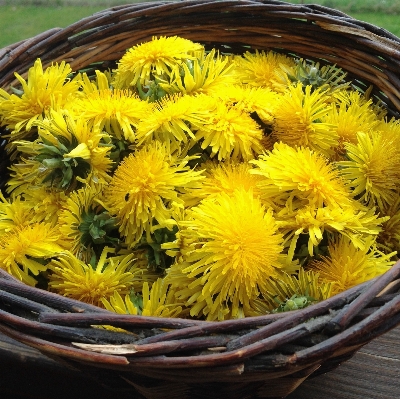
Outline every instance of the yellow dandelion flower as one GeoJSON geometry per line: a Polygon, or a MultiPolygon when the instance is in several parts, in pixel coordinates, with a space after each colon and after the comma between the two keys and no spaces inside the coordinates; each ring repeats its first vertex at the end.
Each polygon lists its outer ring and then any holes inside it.
{"type": "Polygon", "coordinates": [[[40,59],[37,59],[28,72],[27,82],[19,74],[14,74],[22,86],[22,94],[19,96],[15,94],[10,95],[0,88],[0,115],[4,125],[8,126],[12,131],[10,138],[11,140],[18,139],[26,135],[26,131],[30,130],[34,122],[42,119],[43,114],[47,112],[50,108],[55,108],[62,107],[69,99],[77,94],[79,87],[79,81],[68,78],[72,71],[71,67],[64,62],[50,66],[44,70],[40,59]]]}
{"type": "Polygon", "coordinates": [[[338,151],[343,153],[343,146],[345,142],[356,144],[358,140],[357,135],[358,132],[368,132],[375,128],[379,122],[375,113],[372,107],[372,100],[367,101],[362,95],[363,94],[353,91],[352,91],[343,98],[342,97],[340,102],[330,107],[324,121],[325,122],[336,126],[337,131],[339,138],[339,146],[338,151]]]}
{"type": "MultiPolygon", "coordinates": [[[[205,168],[205,178],[202,182],[200,187],[188,191],[183,196],[186,206],[192,206],[196,205],[203,199],[217,196],[221,193],[232,195],[235,190],[239,189],[243,189],[247,191],[252,191],[255,198],[259,198],[262,194],[257,184],[264,178],[259,175],[250,173],[252,166],[248,163],[241,162],[237,163],[228,161],[222,162],[215,162],[209,161],[201,165],[201,168],[205,168]]],[[[271,205],[269,202],[264,205],[271,205]]]]}
{"type": "Polygon", "coordinates": [[[189,188],[197,185],[199,180],[203,178],[200,171],[193,171],[187,165],[189,158],[179,159],[171,156],[168,150],[157,141],[144,147],[135,153],[131,154],[122,161],[115,172],[110,184],[105,188],[104,197],[105,206],[111,214],[116,216],[119,222],[119,231],[126,239],[128,245],[133,246],[140,240],[145,230],[148,235],[152,231],[153,225],[156,221],[159,225],[164,225],[171,217],[173,212],[172,203],[183,205],[183,201],[179,198],[178,193],[183,187],[189,188]]]}
{"type": "Polygon", "coordinates": [[[361,94],[358,90],[343,89],[337,92],[334,95],[336,102],[342,103],[343,102],[349,107],[358,105],[359,107],[364,108],[367,114],[367,118],[375,119],[382,122],[386,120],[387,111],[386,107],[382,104],[381,100],[374,101],[372,94],[373,86],[371,86],[361,94]],[[375,114],[373,117],[371,114],[371,112],[375,114]]]}
{"type": "Polygon", "coordinates": [[[192,95],[196,93],[211,94],[217,90],[222,90],[238,82],[233,63],[230,63],[230,58],[226,56],[222,56],[213,49],[206,55],[204,54],[199,58],[194,59],[180,65],[176,65],[171,74],[170,83],[160,83],[160,86],[168,93],[182,93],[192,95]]]}
{"type": "Polygon", "coordinates": [[[102,299],[110,299],[116,290],[122,295],[127,294],[133,286],[133,282],[135,275],[131,270],[134,257],[131,253],[125,256],[107,257],[108,253],[113,251],[109,248],[105,247],[95,268],[76,258],[72,253],[65,251],[47,265],[52,272],[49,277],[49,288],[53,291],[65,296],[98,306],[102,306],[102,299]]]}
{"type": "Polygon", "coordinates": [[[357,134],[358,140],[357,144],[349,143],[345,144],[346,154],[348,161],[342,161],[338,163],[341,168],[341,174],[348,182],[349,187],[353,189],[353,196],[359,196],[361,200],[370,205],[377,205],[382,211],[386,205],[392,203],[397,195],[397,190],[400,184],[400,148],[390,137],[386,137],[382,134],[378,132],[372,132],[369,134],[361,132],[357,134]]]}
{"type": "Polygon", "coordinates": [[[116,219],[111,216],[96,200],[101,198],[102,190],[102,186],[86,186],[71,193],[64,203],[62,208],[59,213],[59,219],[60,231],[64,245],[67,248],[76,256],[81,260],[89,261],[93,250],[99,246],[117,244],[119,240],[118,237],[116,219]]]}
{"type": "Polygon", "coordinates": [[[249,301],[248,304],[245,304],[242,309],[243,313],[243,317],[250,317],[266,315],[271,313],[271,306],[262,298],[256,298],[249,301]]]}
{"type": "Polygon", "coordinates": [[[249,172],[265,177],[258,184],[264,198],[272,198],[286,192],[288,196],[296,197],[307,200],[310,204],[314,204],[318,207],[325,205],[336,205],[345,206],[351,202],[351,195],[339,173],[334,167],[324,156],[308,148],[295,148],[283,143],[276,143],[273,150],[266,154],[259,156],[258,160],[249,161],[257,167],[249,172]]]}
{"type": "Polygon", "coordinates": [[[243,56],[235,58],[235,62],[238,64],[238,68],[241,72],[241,79],[243,83],[253,86],[258,86],[272,88],[274,87],[274,82],[279,81],[283,84],[281,75],[282,65],[289,67],[295,67],[295,61],[291,57],[271,51],[265,53],[264,51],[260,52],[256,50],[255,53],[246,52],[243,56]]]}
{"type": "Polygon", "coordinates": [[[136,315],[140,314],[140,309],[133,303],[131,299],[130,294],[126,294],[124,298],[122,298],[118,291],[115,291],[113,295],[108,300],[104,298],[101,299],[103,306],[108,310],[120,314],[127,314],[136,315]]]}
{"type": "Polygon", "coordinates": [[[103,140],[108,136],[95,127],[90,127],[84,118],[74,119],[67,111],[59,112],[51,111],[46,119],[36,123],[39,127],[39,139],[36,143],[38,147],[35,160],[41,162],[40,170],[45,176],[44,181],[64,189],[73,188],[84,183],[96,182],[105,183],[110,180],[108,173],[111,169],[112,161],[109,156],[111,147],[104,145],[103,140]]]}
{"type": "Polygon", "coordinates": [[[355,247],[364,249],[368,236],[377,236],[382,229],[381,224],[388,219],[384,217],[379,218],[375,213],[375,208],[363,210],[357,209],[360,207],[356,204],[342,208],[337,206],[317,207],[308,205],[302,208],[298,209],[283,208],[276,216],[280,231],[285,237],[285,242],[290,242],[288,253],[289,260],[293,258],[300,235],[306,234],[308,242],[308,252],[311,257],[314,253],[314,248],[320,244],[324,236],[324,232],[338,233],[349,238],[355,247]]]}
{"type": "Polygon", "coordinates": [[[333,148],[337,147],[339,137],[334,125],[323,122],[330,108],[328,96],[318,89],[313,91],[311,86],[303,86],[299,84],[295,86],[291,85],[278,99],[274,112],[275,119],[273,129],[273,135],[277,140],[292,146],[304,146],[321,153],[329,157],[334,153],[333,148]]]}
{"type": "Polygon", "coordinates": [[[312,270],[305,271],[304,268],[300,268],[298,274],[292,275],[282,272],[276,277],[271,277],[267,282],[267,290],[263,294],[264,300],[271,310],[281,307],[281,310],[290,310],[288,308],[291,304],[286,303],[289,299],[302,298],[302,303],[293,303],[292,307],[295,308],[302,304],[303,306],[322,301],[332,296],[332,282],[321,283],[319,273],[312,270]],[[284,305],[287,308],[283,309],[284,305]]]}
{"type": "Polygon", "coordinates": [[[28,225],[16,227],[11,232],[0,234],[0,267],[27,284],[34,286],[37,282],[33,276],[37,276],[42,271],[48,270],[43,261],[63,251],[58,243],[59,235],[57,229],[52,227],[48,224],[40,223],[32,223],[28,225]]]}
{"type": "MultiPolygon", "coordinates": [[[[156,280],[163,276],[164,272],[163,270],[155,267],[152,263],[147,250],[146,249],[136,248],[132,250],[126,248],[123,244],[113,247],[113,249],[106,247],[107,250],[116,252],[119,254],[113,257],[114,261],[122,260],[128,255],[133,257],[133,262],[129,270],[133,275],[133,279],[131,283],[130,294],[131,299],[138,299],[138,295],[142,292],[143,285],[146,283],[151,287],[156,280]]],[[[137,308],[142,310],[142,304],[137,308]]],[[[102,246],[101,250],[104,250],[104,246],[102,246]]],[[[92,259],[89,263],[93,264],[92,259]]]]}
{"type": "Polygon", "coordinates": [[[148,80],[151,80],[153,76],[157,76],[170,73],[173,68],[177,65],[181,65],[187,60],[195,59],[199,52],[203,52],[203,46],[181,37],[174,36],[172,37],[155,37],[150,41],[135,46],[128,50],[118,63],[118,67],[115,72],[113,83],[116,88],[128,88],[131,86],[135,86],[137,82],[144,83],[148,80]]]}
{"type": "Polygon", "coordinates": [[[151,286],[150,290],[148,283],[144,283],[142,291],[143,305],[142,316],[166,317],[181,317],[183,310],[183,304],[178,302],[175,297],[175,293],[171,286],[167,283],[165,279],[160,278],[151,286]]]}
{"type": "Polygon", "coordinates": [[[188,220],[180,223],[181,230],[177,234],[179,247],[185,242],[185,248],[181,248],[183,262],[181,266],[183,273],[194,280],[188,285],[188,289],[198,291],[185,303],[191,308],[190,312],[191,316],[205,315],[209,321],[221,318],[221,309],[229,308],[233,317],[239,317],[241,306],[264,291],[267,279],[283,266],[278,260],[280,254],[283,249],[281,235],[277,233],[277,227],[271,211],[266,212],[259,200],[255,199],[252,193],[242,190],[236,190],[231,197],[223,192],[217,197],[204,201],[190,210],[188,220]]]}
{"type": "Polygon", "coordinates": [[[2,234],[11,231],[16,228],[25,226],[29,224],[32,220],[32,208],[31,204],[23,200],[21,196],[16,196],[12,198],[5,198],[2,192],[0,190],[0,234],[2,234]]]}
{"type": "Polygon", "coordinates": [[[386,272],[395,262],[389,260],[395,253],[385,254],[376,249],[373,237],[369,237],[366,243],[365,248],[361,249],[354,246],[350,239],[342,236],[331,242],[328,247],[329,256],[323,256],[321,260],[315,260],[310,263],[309,268],[318,272],[320,277],[321,281],[332,283],[332,295],[334,295],[369,280],[386,272]]]}
{"type": "Polygon", "coordinates": [[[174,292],[164,279],[158,278],[150,288],[147,282],[143,283],[143,291],[142,296],[136,295],[133,302],[132,299],[132,294],[126,294],[124,300],[120,294],[116,291],[109,301],[103,298],[102,302],[106,309],[121,314],[127,314],[148,316],[157,317],[181,317],[184,315],[183,304],[180,303],[175,299],[174,292]]]}
{"type": "Polygon", "coordinates": [[[152,112],[139,122],[136,134],[140,145],[144,143],[149,143],[155,140],[165,143],[170,153],[181,150],[182,145],[186,144],[190,140],[195,140],[194,132],[206,124],[210,123],[209,113],[213,111],[216,105],[215,100],[208,96],[200,95],[195,97],[189,96],[174,95],[170,97],[164,97],[161,101],[157,103],[152,112]]]}
{"type": "Polygon", "coordinates": [[[210,114],[209,123],[199,128],[195,134],[196,141],[199,141],[202,149],[210,148],[211,152],[211,157],[217,156],[218,160],[231,159],[235,161],[243,160],[247,161],[254,158],[263,151],[263,131],[259,125],[254,121],[248,113],[237,108],[227,106],[223,103],[217,103],[215,111],[210,114]]]}
{"type": "Polygon", "coordinates": [[[97,70],[95,70],[96,77],[90,78],[86,73],[82,73],[80,77],[81,85],[81,91],[84,97],[99,91],[107,90],[111,89],[112,85],[111,83],[112,79],[112,74],[109,70],[104,72],[97,70]]]}
{"type": "MultiPolygon", "coordinates": [[[[205,296],[202,295],[202,285],[201,281],[196,281],[196,277],[191,277],[184,271],[188,266],[189,264],[181,259],[166,270],[166,275],[165,280],[170,284],[174,291],[176,300],[177,301],[184,304],[187,309],[189,309],[189,316],[203,318],[206,314],[208,320],[221,320],[244,317],[242,309],[246,304],[243,305],[239,304],[239,306],[235,308],[235,317],[232,314],[232,307],[228,301],[221,303],[219,307],[213,308],[213,312],[211,313],[209,304],[205,296]]],[[[186,249],[189,249],[192,240],[185,238],[187,237],[180,236],[178,242],[179,246],[186,252],[186,249]]],[[[249,299],[250,304],[255,300],[249,299]]]]}
{"type": "Polygon", "coordinates": [[[52,226],[56,226],[59,222],[58,221],[59,213],[67,197],[64,191],[55,188],[44,186],[28,186],[23,195],[26,202],[29,206],[32,212],[33,210],[32,220],[39,222],[43,222],[51,224],[52,226]]]}
{"type": "Polygon", "coordinates": [[[377,238],[378,246],[387,252],[388,251],[400,251],[400,195],[398,192],[395,201],[389,206],[385,208],[383,214],[391,218],[382,224],[382,230],[379,234],[377,238]]]}
{"type": "Polygon", "coordinates": [[[26,192],[32,187],[40,186],[45,176],[44,177],[40,168],[41,164],[39,161],[21,156],[20,159],[12,163],[13,164],[9,167],[10,177],[7,182],[7,193],[11,193],[15,196],[23,195],[26,192]]]}
{"type": "Polygon", "coordinates": [[[400,120],[393,118],[389,120],[380,120],[374,130],[381,133],[383,135],[389,140],[391,140],[396,148],[400,148],[400,120]]]}
{"type": "Polygon", "coordinates": [[[135,141],[135,129],[140,119],[146,118],[151,111],[152,105],[126,90],[117,90],[105,89],[91,92],[84,97],[76,99],[69,105],[69,109],[75,114],[88,121],[90,126],[94,126],[101,131],[104,130],[112,136],[120,140],[124,139],[132,143],[135,141]]]}
{"type": "Polygon", "coordinates": [[[251,114],[255,113],[264,124],[271,125],[273,122],[274,116],[274,108],[279,96],[277,93],[268,88],[231,85],[230,86],[219,89],[214,92],[213,96],[221,99],[229,106],[233,106],[251,114]]]}

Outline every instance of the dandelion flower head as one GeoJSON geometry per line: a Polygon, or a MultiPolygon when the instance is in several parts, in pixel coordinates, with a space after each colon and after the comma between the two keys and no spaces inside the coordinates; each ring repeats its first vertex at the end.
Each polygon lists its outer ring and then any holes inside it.
{"type": "Polygon", "coordinates": [[[60,64],[55,64],[43,69],[41,60],[38,58],[28,72],[27,80],[25,81],[19,74],[15,74],[22,87],[22,92],[20,96],[13,94],[10,95],[0,88],[0,117],[3,121],[3,124],[9,127],[12,131],[10,139],[12,140],[21,138],[28,135],[31,128],[36,120],[41,120],[43,115],[51,108],[58,108],[64,106],[70,98],[76,95],[80,85],[79,80],[75,79],[70,80],[69,76],[72,72],[70,65],[62,61],[60,64]]]}
{"type": "Polygon", "coordinates": [[[47,266],[42,261],[61,253],[64,249],[58,244],[59,234],[57,228],[52,227],[48,224],[40,223],[31,223],[31,224],[14,228],[12,231],[0,235],[0,264],[3,269],[25,283],[29,285],[35,286],[37,282],[33,276],[37,276],[40,272],[47,270],[47,266]]]}
{"type": "Polygon", "coordinates": [[[159,278],[152,285],[150,290],[149,285],[146,281],[143,285],[142,297],[143,299],[143,307],[142,314],[143,316],[164,317],[181,317],[184,308],[183,304],[176,300],[175,296],[175,292],[167,282],[165,279],[159,278]]]}
{"type": "Polygon", "coordinates": [[[28,225],[32,220],[32,209],[31,204],[25,202],[21,196],[13,196],[13,198],[5,198],[3,194],[0,191],[0,232],[5,233],[11,231],[16,228],[28,225]]]}
{"type": "Polygon", "coordinates": [[[188,303],[192,303],[190,314],[194,316],[204,314],[210,321],[218,318],[219,308],[229,307],[234,318],[240,314],[240,307],[251,299],[256,297],[265,289],[266,281],[269,277],[276,274],[276,270],[284,266],[277,261],[283,248],[282,243],[282,237],[277,231],[277,227],[271,212],[264,209],[259,200],[254,198],[253,193],[242,190],[236,190],[231,197],[223,192],[217,197],[207,200],[203,200],[198,206],[191,209],[187,220],[181,223],[181,230],[176,234],[186,247],[182,250],[183,257],[182,272],[194,280],[188,287],[198,292],[194,294],[195,300],[188,298],[188,303]]]}
{"type": "Polygon", "coordinates": [[[211,157],[216,156],[219,161],[229,159],[236,161],[247,161],[254,158],[263,151],[263,131],[254,119],[246,112],[234,107],[227,106],[223,103],[218,103],[215,110],[210,116],[209,123],[201,127],[195,134],[195,139],[200,142],[201,148],[211,150],[211,157]]]}
{"type": "Polygon", "coordinates": [[[108,174],[112,165],[112,161],[109,156],[111,148],[103,145],[102,141],[105,134],[95,127],[90,127],[84,118],[79,118],[75,120],[68,112],[60,112],[52,111],[47,118],[42,121],[36,123],[39,127],[38,153],[35,159],[41,162],[40,170],[45,174],[45,181],[62,188],[69,188],[83,183],[92,181],[105,183],[110,179],[108,174]]]}
{"type": "Polygon", "coordinates": [[[182,151],[182,146],[186,144],[190,140],[195,141],[195,132],[205,125],[210,123],[210,113],[214,111],[216,104],[214,99],[206,95],[190,96],[173,95],[164,97],[153,109],[152,112],[139,122],[137,130],[137,137],[139,145],[157,140],[164,143],[170,153],[182,151]]]}
{"type": "Polygon", "coordinates": [[[203,199],[217,196],[221,193],[232,195],[235,190],[242,189],[252,192],[255,198],[261,197],[261,191],[256,184],[264,178],[260,175],[249,173],[253,169],[252,165],[246,162],[234,162],[230,161],[222,162],[218,162],[208,161],[200,166],[205,169],[205,178],[202,182],[200,187],[189,191],[184,197],[186,206],[191,206],[196,205],[203,199]]]}
{"type": "Polygon", "coordinates": [[[63,205],[67,198],[65,191],[56,188],[43,185],[37,186],[30,186],[25,190],[23,195],[25,200],[26,205],[30,207],[32,214],[32,219],[37,222],[44,222],[50,224],[55,227],[58,223],[59,212],[61,211],[63,205]]]}
{"type": "Polygon", "coordinates": [[[108,257],[108,253],[113,251],[109,248],[105,247],[95,267],[80,260],[67,250],[60,254],[56,259],[52,259],[48,266],[51,271],[49,285],[51,290],[65,296],[98,306],[103,307],[102,299],[110,299],[117,290],[122,295],[128,294],[133,284],[134,275],[130,270],[134,261],[134,256],[130,254],[123,257],[108,257]]]}
{"type": "Polygon", "coordinates": [[[217,90],[222,90],[238,82],[234,64],[230,60],[228,56],[222,56],[213,49],[207,54],[203,53],[201,57],[189,60],[181,65],[176,65],[173,70],[170,77],[170,82],[165,84],[160,85],[167,93],[180,93],[193,95],[201,93],[210,95],[217,90]]]}
{"type": "Polygon", "coordinates": [[[313,270],[305,270],[304,268],[300,268],[297,275],[293,275],[283,272],[279,273],[278,277],[271,277],[267,283],[267,291],[263,294],[265,302],[269,305],[269,310],[276,309],[280,303],[281,304],[293,297],[300,297],[307,298],[309,302],[320,302],[332,296],[332,283],[322,283],[317,272],[313,270]]]}
{"type": "Polygon", "coordinates": [[[156,141],[151,144],[126,157],[120,164],[115,172],[109,185],[104,189],[104,203],[111,215],[115,215],[118,219],[121,233],[131,247],[139,241],[145,230],[149,235],[155,222],[162,226],[173,214],[172,203],[183,205],[183,201],[179,197],[179,192],[183,187],[188,188],[197,186],[199,180],[203,178],[200,171],[191,170],[187,165],[189,158],[180,159],[172,156],[160,142],[156,141]]]}
{"type": "Polygon", "coordinates": [[[353,94],[347,94],[344,98],[340,97],[340,101],[337,101],[336,104],[329,108],[328,112],[323,122],[336,126],[336,130],[339,137],[338,146],[335,150],[337,159],[339,160],[345,158],[345,143],[350,143],[357,144],[358,141],[357,132],[370,132],[375,129],[376,129],[380,122],[373,109],[371,100],[368,101],[359,93],[350,92],[353,94]]]}
{"type": "Polygon", "coordinates": [[[317,89],[312,91],[312,86],[304,86],[298,84],[296,85],[290,85],[284,93],[279,97],[274,112],[274,118],[273,135],[276,140],[292,146],[303,146],[319,152],[329,157],[333,154],[333,148],[337,147],[339,137],[334,125],[323,122],[330,108],[329,101],[329,96],[317,89]]]}
{"type": "Polygon", "coordinates": [[[75,115],[79,115],[88,121],[91,126],[96,126],[100,131],[104,130],[109,134],[120,140],[124,139],[131,143],[135,142],[135,130],[139,120],[146,117],[151,110],[152,106],[147,102],[142,100],[131,92],[117,89],[112,90],[107,88],[103,90],[94,91],[81,98],[76,99],[71,103],[70,108],[75,115]]]}
{"type": "Polygon", "coordinates": [[[238,64],[237,68],[241,70],[241,79],[242,83],[254,86],[258,86],[270,88],[273,88],[275,81],[280,81],[282,84],[282,65],[289,67],[294,67],[295,63],[293,59],[285,55],[276,53],[272,51],[266,52],[261,52],[257,51],[254,53],[246,52],[240,57],[236,57],[235,60],[238,64]]]}
{"type": "Polygon", "coordinates": [[[98,202],[102,197],[102,185],[86,186],[78,190],[73,191],[66,200],[60,210],[59,215],[60,232],[65,246],[76,256],[81,260],[89,261],[96,244],[117,244],[119,238],[115,237],[117,229],[115,218],[112,218],[98,202]]]}
{"type": "Polygon", "coordinates": [[[186,60],[195,59],[197,54],[203,51],[203,46],[190,40],[175,36],[170,37],[154,37],[151,41],[136,45],[127,51],[125,55],[119,61],[117,70],[115,72],[113,84],[116,88],[123,89],[135,86],[137,82],[144,83],[156,76],[165,74],[169,75],[172,69],[177,65],[181,65],[186,60]]]}
{"type": "Polygon", "coordinates": [[[385,206],[393,202],[397,194],[397,189],[400,184],[400,147],[389,137],[385,136],[379,132],[371,132],[371,134],[360,132],[357,134],[358,140],[357,144],[349,143],[345,144],[346,154],[348,160],[339,162],[341,169],[341,175],[348,181],[348,185],[352,188],[354,196],[359,196],[366,204],[377,205],[379,209],[383,210],[385,206]]]}
{"type": "Polygon", "coordinates": [[[292,210],[287,206],[280,212],[276,215],[280,229],[285,238],[285,243],[290,242],[288,253],[288,259],[292,259],[296,249],[297,242],[301,235],[305,234],[307,238],[307,247],[309,255],[314,256],[314,248],[320,244],[324,237],[324,233],[339,234],[349,238],[355,247],[364,249],[369,236],[375,237],[382,231],[382,223],[386,221],[388,217],[379,217],[375,211],[375,208],[369,209],[359,209],[358,205],[353,202],[353,205],[344,207],[334,206],[315,207],[314,205],[309,205],[292,210]]]}
{"type": "Polygon", "coordinates": [[[277,93],[268,88],[239,85],[230,85],[230,86],[219,89],[214,92],[213,96],[221,99],[229,106],[234,106],[251,114],[256,113],[257,115],[264,124],[271,125],[274,119],[274,108],[279,96],[277,93]]]}
{"type": "Polygon", "coordinates": [[[336,205],[345,206],[350,203],[351,199],[350,191],[346,188],[345,183],[334,166],[321,154],[306,147],[297,147],[295,148],[281,142],[275,144],[272,151],[262,155],[261,154],[257,160],[249,161],[257,167],[249,172],[260,175],[264,177],[258,184],[261,191],[266,198],[273,197],[287,191],[289,196],[307,200],[310,204],[314,204],[319,207],[323,205],[336,205]]]}
{"type": "Polygon", "coordinates": [[[309,268],[318,272],[322,282],[332,283],[332,295],[336,294],[380,275],[387,271],[394,263],[390,259],[395,253],[385,254],[376,249],[373,237],[370,239],[364,249],[356,248],[348,238],[341,236],[330,243],[328,248],[329,256],[323,256],[321,260],[315,260],[310,263],[309,268]]]}

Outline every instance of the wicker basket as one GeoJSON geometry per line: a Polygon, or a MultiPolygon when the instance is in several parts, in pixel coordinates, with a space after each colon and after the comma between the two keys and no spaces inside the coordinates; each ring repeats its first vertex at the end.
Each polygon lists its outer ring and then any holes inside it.
{"type": "MultiPolygon", "coordinates": [[[[384,275],[315,305],[298,311],[220,322],[211,322],[182,319],[168,319],[113,314],[102,309],[24,285],[0,269],[0,331],[21,342],[36,348],[45,354],[94,377],[113,390],[130,389],[147,398],[275,398],[285,397],[307,377],[328,371],[348,359],[363,345],[400,323],[400,262],[384,275]],[[116,332],[90,327],[104,324],[127,329],[130,333],[116,332]],[[106,352],[92,351],[94,343],[106,352]]],[[[373,85],[373,95],[385,103],[391,115],[400,116],[400,39],[383,29],[354,19],[338,11],[316,5],[294,5],[278,1],[259,0],[227,1],[196,0],[177,2],[154,2],[114,7],[84,19],[64,29],[56,28],[0,50],[0,86],[7,90],[15,82],[14,71],[24,75],[38,56],[46,66],[54,61],[67,60],[74,70],[95,67],[111,68],[130,46],[150,39],[155,35],[177,35],[215,47],[229,46],[229,52],[241,53],[251,48],[289,53],[321,62],[335,63],[363,88],[373,85]]],[[[5,182],[7,155],[2,149],[0,181],[5,182]]]]}

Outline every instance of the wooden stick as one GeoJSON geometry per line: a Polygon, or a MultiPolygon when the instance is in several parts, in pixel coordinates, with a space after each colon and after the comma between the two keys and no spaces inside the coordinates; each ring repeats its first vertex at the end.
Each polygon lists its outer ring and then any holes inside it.
{"type": "Polygon", "coordinates": [[[327,331],[334,333],[341,331],[348,326],[354,317],[362,310],[390,283],[400,277],[400,260],[395,265],[379,278],[375,281],[351,303],[342,309],[338,314],[327,326],[327,331]]]}
{"type": "MultiPolygon", "coordinates": [[[[372,314],[360,322],[349,328],[339,334],[334,336],[323,342],[312,347],[296,353],[291,358],[291,363],[305,363],[331,356],[334,351],[338,350],[351,340],[360,340],[366,342],[369,337],[366,337],[366,331],[372,332],[373,330],[381,325],[385,326],[385,320],[389,320],[395,316],[400,310],[400,295],[398,295],[382,307],[379,311],[372,314]]],[[[397,324],[400,320],[400,315],[396,315],[398,316],[394,320],[397,324]]],[[[384,332],[385,328],[380,329],[380,334],[384,332]]],[[[395,326],[390,325],[391,328],[395,326]]]]}
{"type": "Polygon", "coordinates": [[[95,313],[60,313],[56,314],[52,313],[42,313],[39,317],[40,322],[44,323],[74,326],[84,326],[109,324],[118,327],[152,328],[169,328],[173,329],[204,324],[208,322],[196,320],[173,318],[167,318],[153,317],[139,316],[124,314],[110,313],[105,314],[95,313]]]}
{"type": "Polygon", "coordinates": [[[365,285],[354,287],[344,293],[347,295],[340,294],[316,304],[303,309],[292,312],[283,319],[242,336],[232,341],[228,345],[228,350],[234,350],[251,344],[267,337],[285,330],[313,317],[316,317],[327,312],[335,308],[340,307],[354,299],[369,284],[363,284],[365,285]]]}
{"type": "Polygon", "coordinates": [[[0,309],[0,321],[8,325],[12,326],[20,331],[31,334],[33,336],[45,336],[64,340],[68,343],[72,341],[76,341],[94,344],[101,342],[113,343],[117,344],[134,342],[138,340],[138,335],[113,331],[97,328],[76,328],[68,326],[59,326],[41,323],[8,313],[0,309]]]}
{"type": "Polygon", "coordinates": [[[7,304],[13,306],[11,307],[17,306],[21,307],[30,312],[38,313],[43,312],[56,313],[57,311],[50,307],[30,300],[14,294],[1,290],[0,291],[0,300],[7,304]]]}
{"type": "Polygon", "coordinates": [[[125,366],[129,364],[128,360],[122,356],[117,356],[94,353],[71,347],[68,347],[31,336],[20,332],[0,324],[0,331],[12,338],[20,342],[46,353],[53,355],[64,357],[78,361],[110,366],[116,365],[125,366]]]}
{"type": "MultiPolygon", "coordinates": [[[[173,368],[179,368],[183,367],[198,368],[234,364],[264,352],[269,351],[286,343],[298,339],[322,328],[333,315],[325,315],[297,326],[270,337],[264,339],[242,348],[233,351],[215,354],[192,356],[173,357],[159,356],[130,359],[132,367],[136,367],[173,368]]],[[[286,367],[286,362],[280,366],[286,367]]]]}
{"type": "Polygon", "coordinates": [[[230,339],[228,336],[213,336],[209,337],[202,337],[170,341],[166,341],[159,343],[138,345],[136,344],[114,345],[97,345],[72,342],[74,345],[83,349],[96,352],[117,355],[152,356],[156,355],[181,352],[179,351],[198,350],[208,348],[216,348],[220,351],[226,350],[225,346],[230,339]]]}
{"type": "Polygon", "coordinates": [[[65,311],[80,312],[91,312],[112,314],[112,312],[97,307],[80,301],[61,296],[57,294],[32,287],[11,279],[6,279],[0,278],[0,289],[13,294],[18,295],[53,308],[65,311]]]}

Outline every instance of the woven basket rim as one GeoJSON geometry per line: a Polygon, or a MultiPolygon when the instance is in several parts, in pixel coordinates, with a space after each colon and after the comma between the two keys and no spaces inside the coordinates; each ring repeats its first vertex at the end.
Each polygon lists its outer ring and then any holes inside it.
{"type": "MultiPolygon", "coordinates": [[[[292,375],[302,380],[324,363],[329,370],[329,359],[348,357],[370,340],[400,323],[400,296],[399,292],[400,262],[382,276],[300,311],[219,322],[118,315],[99,308],[23,285],[0,269],[0,299],[8,306],[14,306],[23,312],[16,314],[0,309],[0,331],[49,355],[63,358],[77,364],[99,366],[121,371],[127,370],[151,378],[155,369],[162,380],[171,381],[182,379],[196,383],[211,381],[232,382],[244,374],[248,383],[292,375]],[[92,351],[91,342],[111,340],[109,331],[99,332],[85,340],[91,325],[107,324],[133,331],[147,331],[134,345],[129,354],[99,353],[92,351]],[[302,337],[311,337],[323,328],[326,334],[322,341],[309,341],[309,345],[288,355],[279,351],[302,337]],[[251,362],[266,351],[264,366],[251,362]],[[224,348],[213,353],[201,354],[202,350],[209,347],[224,348]],[[195,356],[178,355],[195,349],[200,353],[195,356]],[[191,370],[203,370],[196,377],[191,370]],[[81,346],[72,345],[80,340],[81,346]]],[[[313,4],[295,5],[280,1],[244,0],[213,1],[207,0],[185,0],[181,1],[160,1],[112,7],[85,18],[65,28],[56,28],[0,49],[0,86],[7,90],[16,83],[14,72],[24,75],[38,56],[44,65],[63,60],[70,63],[74,70],[100,65],[105,68],[111,65],[131,46],[154,36],[178,35],[210,45],[229,45],[232,51],[242,52],[246,49],[270,49],[297,54],[317,61],[335,63],[346,71],[365,89],[372,83],[374,96],[385,104],[392,115],[400,116],[400,39],[384,29],[355,19],[337,10],[313,4]]],[[[125,333],[113,333],[123,344],[129,341],[125,333]]]]}

